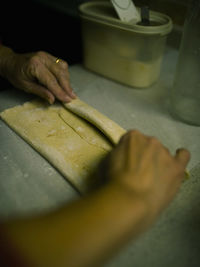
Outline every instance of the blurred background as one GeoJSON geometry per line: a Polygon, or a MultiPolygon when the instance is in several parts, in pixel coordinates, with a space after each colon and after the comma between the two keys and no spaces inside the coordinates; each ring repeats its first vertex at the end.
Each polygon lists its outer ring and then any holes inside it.
{"type": "MultiPolygon", "coordinates": [[[[65,59],[70,64],[80,63],[82,59],[81,36],[81,24],[78,11],[78,6],[82,3],[88,1],[84,0],[20,0],[16,1],[6,0],[2,0],[0,7],[0,34],[2,42],[6,45],[12,47],[15,51],[22,52],[28,52],[40,50],[44,50],[49,52],[56,56],[65,59]]],[[[174,29],[168,40],[169,43],[177,48],[179,47],[182,28],[184,22],[189,0],[135,0],[134,2],[137,6],[148,5],[151,10],[158,11],[167,14],[173,19],[174,25],[174,29]]]]}

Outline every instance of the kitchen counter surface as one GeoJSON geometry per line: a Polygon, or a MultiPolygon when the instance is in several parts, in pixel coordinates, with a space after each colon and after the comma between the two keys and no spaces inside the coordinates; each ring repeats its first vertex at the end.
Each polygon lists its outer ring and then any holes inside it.
{"type": "MultiPolygon", "coordinates": [[[[159,81],[150,88],[142,89],[134,89],[115,82],[86,70],[82,65],[75,65],[70,67],[70,73],[72,85],[80,98],[96,108],[126,129],[138,129],[146,134],[155,136],[169,148],[173,154],[178,147],[185,147],[191,151],[192,158],[188,167],[191,177],[183,184],[177,197],[163,213],[153,228],[146,233],[134,243],[130,243],[126,248],[105,266],[108,267],[150,267],[186,267],[190,266],[194,267],[200,265],[199,253],[200,245],[200,226],[199,222],[200,216],[200,127],[188,125],[176,120],[170,115],[168,98],[173,79],[178,54],[177,50],[168,47],[166,50],[159,81]]],[[[34,214],[53,209],[79,196],[77,192],[70,185],[50,164],[0,120],[0,193],[0,216],[4,219],[25,214],[34,214]]],[[[10,87],[0,93],[0,111],[19,104],[34,98],[34,96],[29,95],[10,87]]]]}

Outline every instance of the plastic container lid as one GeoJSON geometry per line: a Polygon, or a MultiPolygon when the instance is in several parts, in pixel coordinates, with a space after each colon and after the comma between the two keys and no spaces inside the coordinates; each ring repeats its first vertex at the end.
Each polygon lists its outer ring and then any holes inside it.
{"type": "MultiPolygon", "coordinates": [[[[79,6],[80,16],[85,19],[88,19],[92,21],[98,22],[102,24],[110,25],[110,26],[142,34],[156,34],[165,35],[171,32],[173,26],[172,21],[170,17],[164,14],[158,12],[152,11],[150,11],[150,21],[156,22],[159,25],[153,26],[145,26],[134,24],[129,23],[121,21],[117,16],[116,12],[114,8],[110,2],[102,1],[94,1],[90,2],[84,3],[79,6]]],[[[138,9],[140,13],[140,8],[138,8],[138,9]]]]}

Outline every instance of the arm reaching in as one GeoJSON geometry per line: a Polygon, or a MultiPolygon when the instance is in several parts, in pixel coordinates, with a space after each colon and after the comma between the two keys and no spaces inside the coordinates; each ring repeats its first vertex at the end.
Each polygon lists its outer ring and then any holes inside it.
{"type": "Polygon", "coordinates": [[[27,92],[35,94],[45,99],[52,104],[56,98],[63,102],[69,102],[76,97],[72,90],[70,85],[68,67],[67,63],[63,60],[58,60],[53,56],[46,52],[41,51],[33,53],[21,54],[16,53],[11,49],[5,46],[0,45],[0,75],[8,80],[14,86],[27,92]]]}
{"type": "Polygon", "coordinates": [[[24,260],[32,266],[63,266],[78,267],[99,266],[115,252],[131,239],[135,239],[143,232],[151,226],[161,212],[172,200],[176,194],[179,188],[184,175],[184,171],[189,160],[190,156],[188,151],[184,149],[178,150],[175,156],[171,155],[167,149],[156,139],[151,137],[146,136],[137,131],[131,131],[124,135],[117,146],[110,154],[103,165],[108,167],[100,171],[99,174],[108,178],[107,183],[103,186],[88,195],[65,206],[54,212],[34,218],[24,219],[13,221],[2,225],[6,237],[15,248],[24,260]]]}

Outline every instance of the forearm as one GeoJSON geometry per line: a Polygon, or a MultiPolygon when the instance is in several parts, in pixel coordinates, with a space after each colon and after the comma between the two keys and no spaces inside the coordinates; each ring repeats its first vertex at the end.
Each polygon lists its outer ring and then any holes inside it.
{"type": "Polygon", "coordinates": [[[146,206],[143,201],[135,200],[132,195],[118,188],[118,186],[108,185],[97,192],[92,194],[87,197],[77,201],[58,211],[43,217],[30,220],[21,221],[5,225],[6,233],[15,246],[22,254],[27,256],[27,260],[33,263],[33,266],[97,266],[108,257],[117,249],[130,239],[136,237],[140,231],[145,228],[144,221],[148,224],[144,219],[146,215],[146,206]]]}
{"type": "Polygon", "coordinates": [[[10,48],[0,44],[0,76],[4,77],[5,79],[6,77],[6,73],[10,67],[11,65],[12,67],[12,58],[14,54],[13,50],[10,48]]]}

